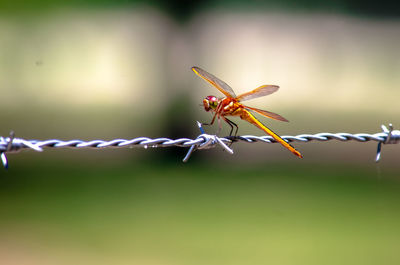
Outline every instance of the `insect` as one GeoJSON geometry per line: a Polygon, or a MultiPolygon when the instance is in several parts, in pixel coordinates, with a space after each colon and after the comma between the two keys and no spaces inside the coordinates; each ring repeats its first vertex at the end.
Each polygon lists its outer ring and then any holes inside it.
{"type": "Polygon", "coordinates": [[[192,67],[192,71],[215,87],[227,97],[223,98],[218,98],[214,96],[207,96],[203,101],[204,108],[207,112],[210,111],[214,113],[210,126],[214,123],[215,119],[218,118],[219,126],[219,131],[221,128],[220,119],[226,122],[231,128],[230,135],[231,136],[235,126],[235,137],[239,128],[237,125],[225,116],[238,116],[242,119],[254,125],[268,134],[294,154],[300,158],[302,158],[301,153],[275,133],[264,125],[253,116],[252,112],[255,112],[263,116],[276,120],[288,122],[288,120],[275,113],[251,107],[242,104],[240,102],[272,94],[280,88],[274,85],[263,85],[249,92],[236,96],[236,95],[232,88],[223,81],[199,67],[192,67]]]}

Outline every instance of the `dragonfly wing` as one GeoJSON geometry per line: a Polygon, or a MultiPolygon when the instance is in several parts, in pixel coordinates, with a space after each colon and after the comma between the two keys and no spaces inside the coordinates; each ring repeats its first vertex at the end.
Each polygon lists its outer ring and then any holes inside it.
{"type": "Polygon", "coordinates": [[[265,96],[271,94],[275,92],[279,89],[279,86],[271,85],[263,85],[249,92],[239,95],[236,99],[239,101],[243,101],[252,99],[265,96]]]}
{"type": "Polygon", "coordinates": [[[278,114],[264,110],[259,109],[251,107],[245,106],[244,107],[244,108],[258,113],[266,117],[277,120],[282,121],[288,122],[288,120],[278,114]]]}
{"type": "Polygon", "coordinates": [[[202,69],[198,67],[192,67],[191,69],[199,76],[210,83],[211,84],[215,87],[227,97],[236,98],[236,96],[232,88],[227,84],[223,81],[213,75],[202,69]]]}

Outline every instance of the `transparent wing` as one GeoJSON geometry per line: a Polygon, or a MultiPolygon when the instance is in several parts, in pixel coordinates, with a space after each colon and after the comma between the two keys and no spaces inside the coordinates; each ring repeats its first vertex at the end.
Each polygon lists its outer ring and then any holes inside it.
{"type": "Polygon", "coordinates": [[[243,101],[252,99],[265,96],[271,94],[275,92],[279,89],[279,86],[271,85],[263,85],[249,92],[239,95],[236,99],[239,101],[243,101]]]}
{"type": "Polygon", "coordinates": [[[277,120],[282,121],[288,122],[288,120],[278,114],[271,112],[255,108],[246,106],[244,106],[244,108],[258,113],[259,114],[266,117],[277,120]]]}
{"type": "Polygon", "coordinates": [[[191,69],[199,76],[210,83],[211,84],[215,87],[227,97],[236,98],[236,96],[232,88],[227,84],[223,81],[213,75],[198,67],[192,67],[191,69]]]}

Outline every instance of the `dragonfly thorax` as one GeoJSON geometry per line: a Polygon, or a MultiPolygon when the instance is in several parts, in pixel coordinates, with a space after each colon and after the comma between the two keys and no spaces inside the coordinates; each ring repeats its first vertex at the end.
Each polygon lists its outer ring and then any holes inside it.
{"type": "Polygon", "coordinates": [[[203,104],[206,111],[210,111],[210,109],[216,110],[215,109],[217,108],[219,101],[219,100],[217,97],[213,96],[207,96],[207,97],[203,99],[203,104]]]}

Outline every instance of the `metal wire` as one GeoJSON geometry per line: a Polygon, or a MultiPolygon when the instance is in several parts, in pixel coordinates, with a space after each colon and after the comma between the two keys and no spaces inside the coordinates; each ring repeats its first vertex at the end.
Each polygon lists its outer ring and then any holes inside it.
{"type": "MultiPolygon", "coordinates": [[[[232,155],[233,151],[227,144],[238,141],[242,141],[248,143],[255,143],[259,142],[268,143],[275,143],[276,141],[270,136],[258,136],[248,135],[233,137],[220,137],[204,133],[201,123],[197,122],[202,133],[195,139],[183,138],[176,139],[139,137],[131,139],[115,139],[107,141],[103,140],[92,140],[88,141],[80,140],[60,140],[56,139],[44,140],[27,140],[15,137],[12,131],[9,137],[0,137],[0,150],[2,163],[7,169],[8,163],[5,153],[17,152],[24,149],[31,149],[37,151],[43,151],[43,148],[74,148],[78,149],[85,148],[117,148],[136,147],[151,148],[176,146],[181,147],[190,147],[188,152],[183,161],[186,162],[194,150],[199,149],[207,149],[212,148],[218,145],[222,147],[232,155]]],[[[302,134],[295,136],[280,136],[288,142],[301,142],[337,140],[342,141],[357,141],[361,142],[374,141],[378,142],[376,162],[380,160],[381,144],[392,144],[400,142],[400,130],[393,130],[393,127],[390,123],[389,129],[382,125],[382,132],[372,134],[362,133],[353,134],[347,133],[330,133],[302,134]]]]}

